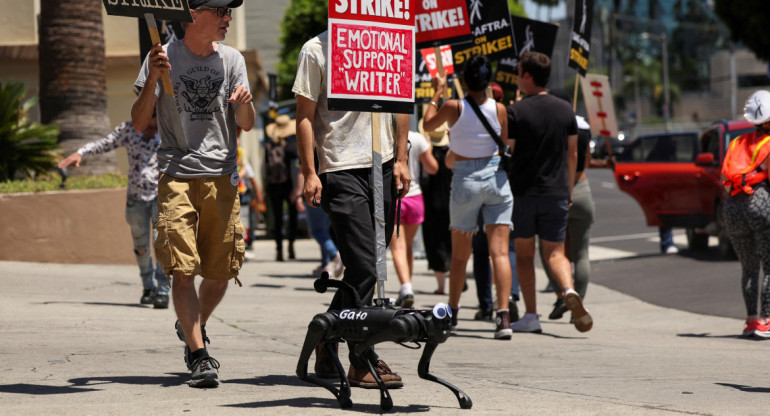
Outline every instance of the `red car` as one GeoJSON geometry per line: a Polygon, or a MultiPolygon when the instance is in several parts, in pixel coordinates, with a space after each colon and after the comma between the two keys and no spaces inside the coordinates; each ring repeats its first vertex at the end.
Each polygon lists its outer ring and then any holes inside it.
{"type": "Polygon", "coordinates": [[[668,226],[686,229],[689,248],[696,250],[707,248],[710,234],[719,238],[719,255],[726,258],[733,256],[732,247],[722,227],[721,208],[727,194],[721,182],[721,167],[729,142],[740,135],[753,131],[755,126],[745,121],[723,121],[714,124],[700,135],[696,132],[661,133],[641,136],[627,145],[623,152],[619,155],[614,173],[619,188],[630,195],[640,204],[649,226],[668,226]]]}

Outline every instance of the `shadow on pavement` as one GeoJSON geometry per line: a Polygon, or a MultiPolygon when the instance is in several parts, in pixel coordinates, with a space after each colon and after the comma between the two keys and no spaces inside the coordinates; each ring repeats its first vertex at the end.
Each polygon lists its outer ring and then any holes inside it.
{"type": "Polygon", "coordinates": [[[265,284],[254,284],[250,286],[252,287],[259,288],[278,289],[282,289],[286,287],[285,285],[265,284]]]}
{"type": "Polygon", "coordinates": [[[78,304],[96,306],[117,306],[121,307],[142,308],[152,308],[152,305],[144,305],[137,303],[124,303],[102,302],[88,302],[66,301],[48,301],[40,303],[44,305],[63,304],[78,304]]]}
{"type": "Polygon", "coordinates": [[[0,385],[0,393],[10,393],[36,395],[52,395],[61,394],[82,393],[94,391],[99,391],[99,389],[89,388],[83,388],[71,386],[53,386],[30,384],[18,383],[20,384],[0,385]]]}
{"type": "Polygon", "coordinates": [[[716,339],[720,338],[725,339],[738,339],[753,340],[758,341],[765,340],[762,338],[747,338],[740,335],[713,335],[709,333],[702,333],[698,334],[690,333],[685,333],[681,334],[677,334],[678,337],[695,338],[709,338],[716,339]]]}
{"type": "Polygon", "coordinates": [[[223,383],[228,384],[234,383],[237,384],[242,384],[260,386],[280,386],[303,387],[313,387],[314,385],[301,380],[295,375],[269,375],[265,376],[243,379],[231,379],[223,380],[223,383]]]}
{"type": "Polygon", "coordinates": [[[755,393],[770,393],[770,387],[754,387],[743,385],[734,384],[726,383],[714,383],[717,385],[733,388],[737,390],[744,392],[755,393]]]}
{"type": "Polygon", "coordinates": [[[74,387],[83,386],[94,386],[102,384],[110,384],[114,383],[118,384],[139,385],[159,385],[163,387],[169,387],[182,385],[188,383],[190,378],[189,373],[166,373],[168,376],[125,376],[103,377],[90,377],[76,378],[68,380],[74,387]]]}
{"type": "MultiPolygon", "coordinates": [[[[363,413],[374,414],[382,414],[383,412],[379,405],[373,404],[355,404],[355,397],[356,389],[353,392],[353,407],[350,409],[340,409],[338,402],[332,398],[327,399],[303,397],[292,399],[285,399],[269,401],[226,405],[226,407],[245,408],[262,408],[281,407],[285,406],[299,408],[331,409],[350,410],[363,413]]],[[[427,412],[431,410],[428,406],[418,405],[400,406],[395,402],[393,408],[388,411],[390,413],[404,413],[427,412]]],[[[327,390],[318,387],[321,394],[327,390]]]]}

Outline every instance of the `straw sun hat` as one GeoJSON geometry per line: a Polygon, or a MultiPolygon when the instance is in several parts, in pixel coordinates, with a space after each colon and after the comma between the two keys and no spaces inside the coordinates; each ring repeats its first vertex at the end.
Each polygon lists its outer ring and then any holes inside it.
{"type": "Polygon", "coordinates": [[[275,122],[267,125],[266,130],[267,135],[274,140],[278,140],[283,139],[289,136],[296,134],[296,125],[295,120],[291,119],[288,115],[281,115],[277,117],[275,122]]]}
{"type": "Polygon", "coordinates": [[[449,143],[448,125],[446,122],[439,127],[435,130],[430,132],[426,132],[423,127],[423,119],[420,119],[418,123],[418,130],[422,135],[430,140],[432,145],[439,147],[447,146],[449,143]]]}

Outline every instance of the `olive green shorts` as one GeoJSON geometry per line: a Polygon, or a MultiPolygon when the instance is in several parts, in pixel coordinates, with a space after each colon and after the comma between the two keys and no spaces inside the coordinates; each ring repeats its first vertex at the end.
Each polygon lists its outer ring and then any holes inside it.
{"type": "Polygon", "coordinates": [[[159,177],[158,192],[158,219],[156,226],[158,233],[155,245],[157,259],[167,275],[177,272],[186,275],[199,275],[206,279],[225,280],[236,278],[244,260],[245,246],[243,237],[244,229],[240,219],[240,208],[237,185],[232,185],[230,175],[211,178],[177,178],[161,173],[159,177]]]}

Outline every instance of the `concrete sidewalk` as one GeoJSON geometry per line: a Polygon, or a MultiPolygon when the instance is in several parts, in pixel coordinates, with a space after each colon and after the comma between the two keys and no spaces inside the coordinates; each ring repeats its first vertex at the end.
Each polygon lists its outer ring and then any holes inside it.
{"type": "MultiPolygon", "coordinates": [[[[273,242],[256,241],[253,260],[246,262],[241,275],[243,288],[233,285],[207,327],[210,354],[221,362],[219,389],[199,390],[187,386],[189,377],[182,359],[183,345],[174,334],[174,309],[158,310],[138,305],[141,289],[136,266],[70,265],[0,262],[0,335],[0,415],[138,415],[341,414],[335,398],[324,389],[302,382],[294,374],[309,319],[326,308],[332,294],[315,294],[309,273],[317,264],[319,250],[312,240],[297,241],[298,261],[274,262],[273,242]]],[[[460,311],[459,329],[434,355],[430,372],[462,388],[473,400],[473,409],[462,411],[450,390],[417,377],[417,363],[421,353],[391,343],[378,345],[378,352],[405,381],[404,389],[390,391],[395,405],[390,413],[533,415],[763,415],[769,413],[762,403],[770,389],[765,367],[768,346],[758,341],[739,339],[742,321],[660,308],[596,285],[591,286],[587,305],[596,321],[592,331],[581,335],[566,319],[547,321],[554,295],[538,294],[544,334],[515,334],[512,341],[493,340],[493,323],[473,321],[476,303],[472,280],[471,289],[462,296],[468,308],[460,311]]],[[[431,307],[447,298],[431,294],[436,284],[424,261],[416,262],[416,307],[431,307]]],[[[353,389],[353,412],[380,413],[378,391],[353,389]]],[[[399,284],[389,261],[389,292],[394,298],[399,284]]],[[[544,276],[539,272],[537,288],[545,287],[544,276]]],[[[347,368],[346,347],[341,347],[342,362],[347,368]]]]}

